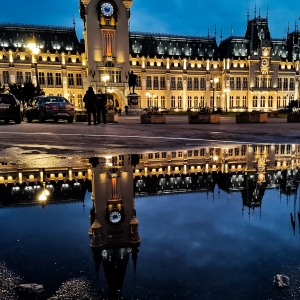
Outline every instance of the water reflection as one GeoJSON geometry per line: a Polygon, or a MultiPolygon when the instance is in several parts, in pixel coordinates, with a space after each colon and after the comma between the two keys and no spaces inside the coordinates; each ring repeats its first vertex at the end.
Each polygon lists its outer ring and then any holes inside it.
{"type": "Polygon", "coordinates": [[[124,155],[124,156],[100,158],[91,158],[90,161],[93,167],[93,179],[92,183],[93,190],[92,195],[93,205],[90,216],[91,224],[89,233],[91,237],[91,245],[96,268],[97,276],[99,273],[101,265],[103,267],[107,281],[109,297],[120,297],[126,272],[127,266],[130,256],[133,259],[134,271],[136,270],[138,248],[140,245],[140,238],[138,230],[138,222],[135,209],[133,189],[133,166],[135,155],[124,155]]]}
{"type": "MultiPolygon", "coordinates": [[[[191,289],[195,296],[185,296],[189,299],[199,299],[199,292],[208,293],[204,286],[210,287],[210,294],[215,286],[212,282],[223,269],[224,278],[219,279],[220,287],[226,288],[228,276],[238,285],[242,283],[236,275],[227,275],[232,265],[231,256],[239,256],[238,267],[242,270],[239,274],[245,280],[253,263],[261,260],[260,251],[265,255],[287,248],[291,254],[299,243],[283,240],[287,228],[292,236],[300,232],[300,202],[297,194],[299,183],[300,145],[233,145],[224,147],[209,147],[185,150],[145,153],[134,155],[121,155],[91,158],[84,166],[75,166],[61,170],[55,168],[39,170],[27,168],[25,171],[13,166],[0,169],[0,208],[31,206],[39,205],[38,196],[44,188],[49,190],[47,205],[70,202],[83,202],[87,190],[91,191],[90,225],[85,215],[80,224],[89,228],[90,244],[89,253],[90,257],[89,266],[93,266],[92,279],[96,272],[97,284],[102,284],[100,278],[105,277],[107,294],[99,293],[104,297],[118,297],[131,295],[135,287],[125,283],[127,278],[135,277],[138,270],[145,289],[146,282],[157,285],[157,299],[166,299],[166,295],[162,287],[158,288],[162,283],[167,284],[179,279],[173,274],[182,274],[181,281],[189,280],[181,290],[191,289]],[[199,277],[196,283],[190,273],[200,275],[207,285],[199,287],[199,277]],[[243,246],[242,252],[237,254],[233,252],[234,245],[239,243],[243,246]],[[181,270],[174,264],[175,260],[186,266],[187,271],[181,270]],[[276,197],[283,203],[279,210],[274,201],[276,197]],[[258,212],[260,224],[254,217],[254,212],[258,212]],[[165,275],[165,264],[172,274],[165,275]],[[131,263],[134,274],[127,272],[131,263]],[[154,277],[161,273],[160,282],[154,277]],[[261,241],[260,233],[267,240],[261,241]],[[156,256],[157,261],[148,258],[156,256]],[[221,265],[219,257],[223,257],[221,265]]],[[[228,289],[228,299],[237,299],[241,296],[228,289]]],[[[144,299],[135,290],[137,298],[144,299]]],[[[76,240],[75,247],[82,242],[76,240]]]]}

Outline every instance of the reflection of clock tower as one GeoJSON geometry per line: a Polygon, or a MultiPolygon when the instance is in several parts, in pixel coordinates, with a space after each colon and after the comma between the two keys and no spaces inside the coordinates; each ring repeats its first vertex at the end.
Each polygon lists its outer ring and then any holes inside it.
{"type": "Polygon", "coordinates": [[[92,239],[91,247],[100,247],[117,243],[123,246],[137,245],[140,241],[138,230],[138,222],[134,205],[133,184],[133,168],[131,165],[130,155],[110,158],[102,158],[93,163],[93,183],[94,209],[91,218],[92,222],[90,232],[92,239]]]}
{"type": "Polygon", "coordinates": [[[107,86],[110,93],[117,95],[120,101],[125,100],[125,88],[126,80],[125,75],[129,70],[129,32],[128,23],[130,16],[130,8],[132,4],[132,0],[80,0],[80,13],[84,23],[84,29],[85,49],[87,58],[88,68],[87,77],[85,81],[85,90],[90,84],[95,88],[107,86]],[[102,81],[103,75],[109,75],[109,79],[107,83],[102,81]]]}
{"type": "Polygon", "coordinates": [[[120,292],[122,288],[129,259],[131,257],[133,264],[133,271],[136,271],[138,248],[140,244],[140,238],[138,230],[138,222],[134,205],[133,182],[133,166],[135,163],[129,155],[101,158],[92,158],[90,161],[93,167],[93,182],[92,186],[93,208],[91,211],[91,225],[89,233],[92,239],[91,244],[93,254],[97,273],[100,271],[100,267],[103,267],[107,280],[109,296],[120,297],[120,292]]]}

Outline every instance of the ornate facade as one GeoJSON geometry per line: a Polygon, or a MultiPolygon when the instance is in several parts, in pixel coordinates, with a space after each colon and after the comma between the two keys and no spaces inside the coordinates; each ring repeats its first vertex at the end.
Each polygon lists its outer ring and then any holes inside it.
{"type": "Polygon", "coordinates": [[[255,13],[253,19],[248,19],[245,36],[231,36],[217,44],[216,35],[203,37],[182,36],[134,32],[129,32],[128,25],[132,0],[79,0],[80,14],[84,24],[84,39],[79,42],[74,28],[0,23],[0,80],[2,84],[19,83],[30,80],[37,84],[37,72],[41,87],[47,94],[62,95],[68,98],[76,107],[81,108],[84,91],[90,84],[96,89],[103,87],[109,95],[113,105],[122,108],[127,104],[127,73],[132,70],[138,77],[136,91],[140,97],[140,108],[156,106],[173,110],[196,110],[200,107],[219,107],[228,111],[259,110],[269,111],[284,108],[290,101],[299,99],[300,39],[300,32],[296,23],[292,32],[288,31],[284,39],[272,38],[268,25],[268,17],[261,17],[255,13]],[[26,46],[34,35],[41,53],[36,56],[26,46]],[[109,75],[107,82],[102,75],[109,75]]]}

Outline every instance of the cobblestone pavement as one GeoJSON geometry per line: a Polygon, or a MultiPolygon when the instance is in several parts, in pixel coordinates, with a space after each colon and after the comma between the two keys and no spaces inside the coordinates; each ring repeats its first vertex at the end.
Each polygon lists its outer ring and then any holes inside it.
{"type": "Polygon", "coordinates": [[[188,124],[187,116],[167,116],[167,124],[140,124],[139,116],[121,116],[118,123],[87,126],[86,122],[69,124],[64,122],[54,123],[30,123],[23,122],[19,125],[11,124],[7,125],[0,123],[0,157],[20,157],[29,155],[35,159],[41,159],[47,156],[53,156],[57,155],[65,157],[87,157],[95,155],[108,155],[123,153],[139,153],[147,151],[174,149],[184,149],[212,145],[243,143],[300,143],[300,123],[287,123],[286,119],[269,118],[267,123],[261,124],[235,124],[235,118],[221,117],[221,124],[188,124]]]}

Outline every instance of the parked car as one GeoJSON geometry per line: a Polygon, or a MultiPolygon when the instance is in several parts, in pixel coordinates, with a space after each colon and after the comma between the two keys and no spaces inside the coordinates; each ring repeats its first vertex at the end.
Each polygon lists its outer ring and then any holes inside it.
{"type": "Polygon", "coordinates": [[[66,98],[59,96],[39,96],[33,101],[33,105],[27,108],[25,115],[29,124],[35,119],[39,120],[42,124],[45,120],[52,119],[57,123],[59,119],[66,120],[70,123],[72,123],[74,118],[75,110],[73,104],[69,102],[66,98]]]}
{"type": "Polygon", "coordinates": [[[20,106],[20,102],[16,99],[14,95],[10,94],[0,94],[0,120],[4,120],[7,125],[12,119],[16,124],[20,124],[22,119],[21,116],[20,106]]]}

